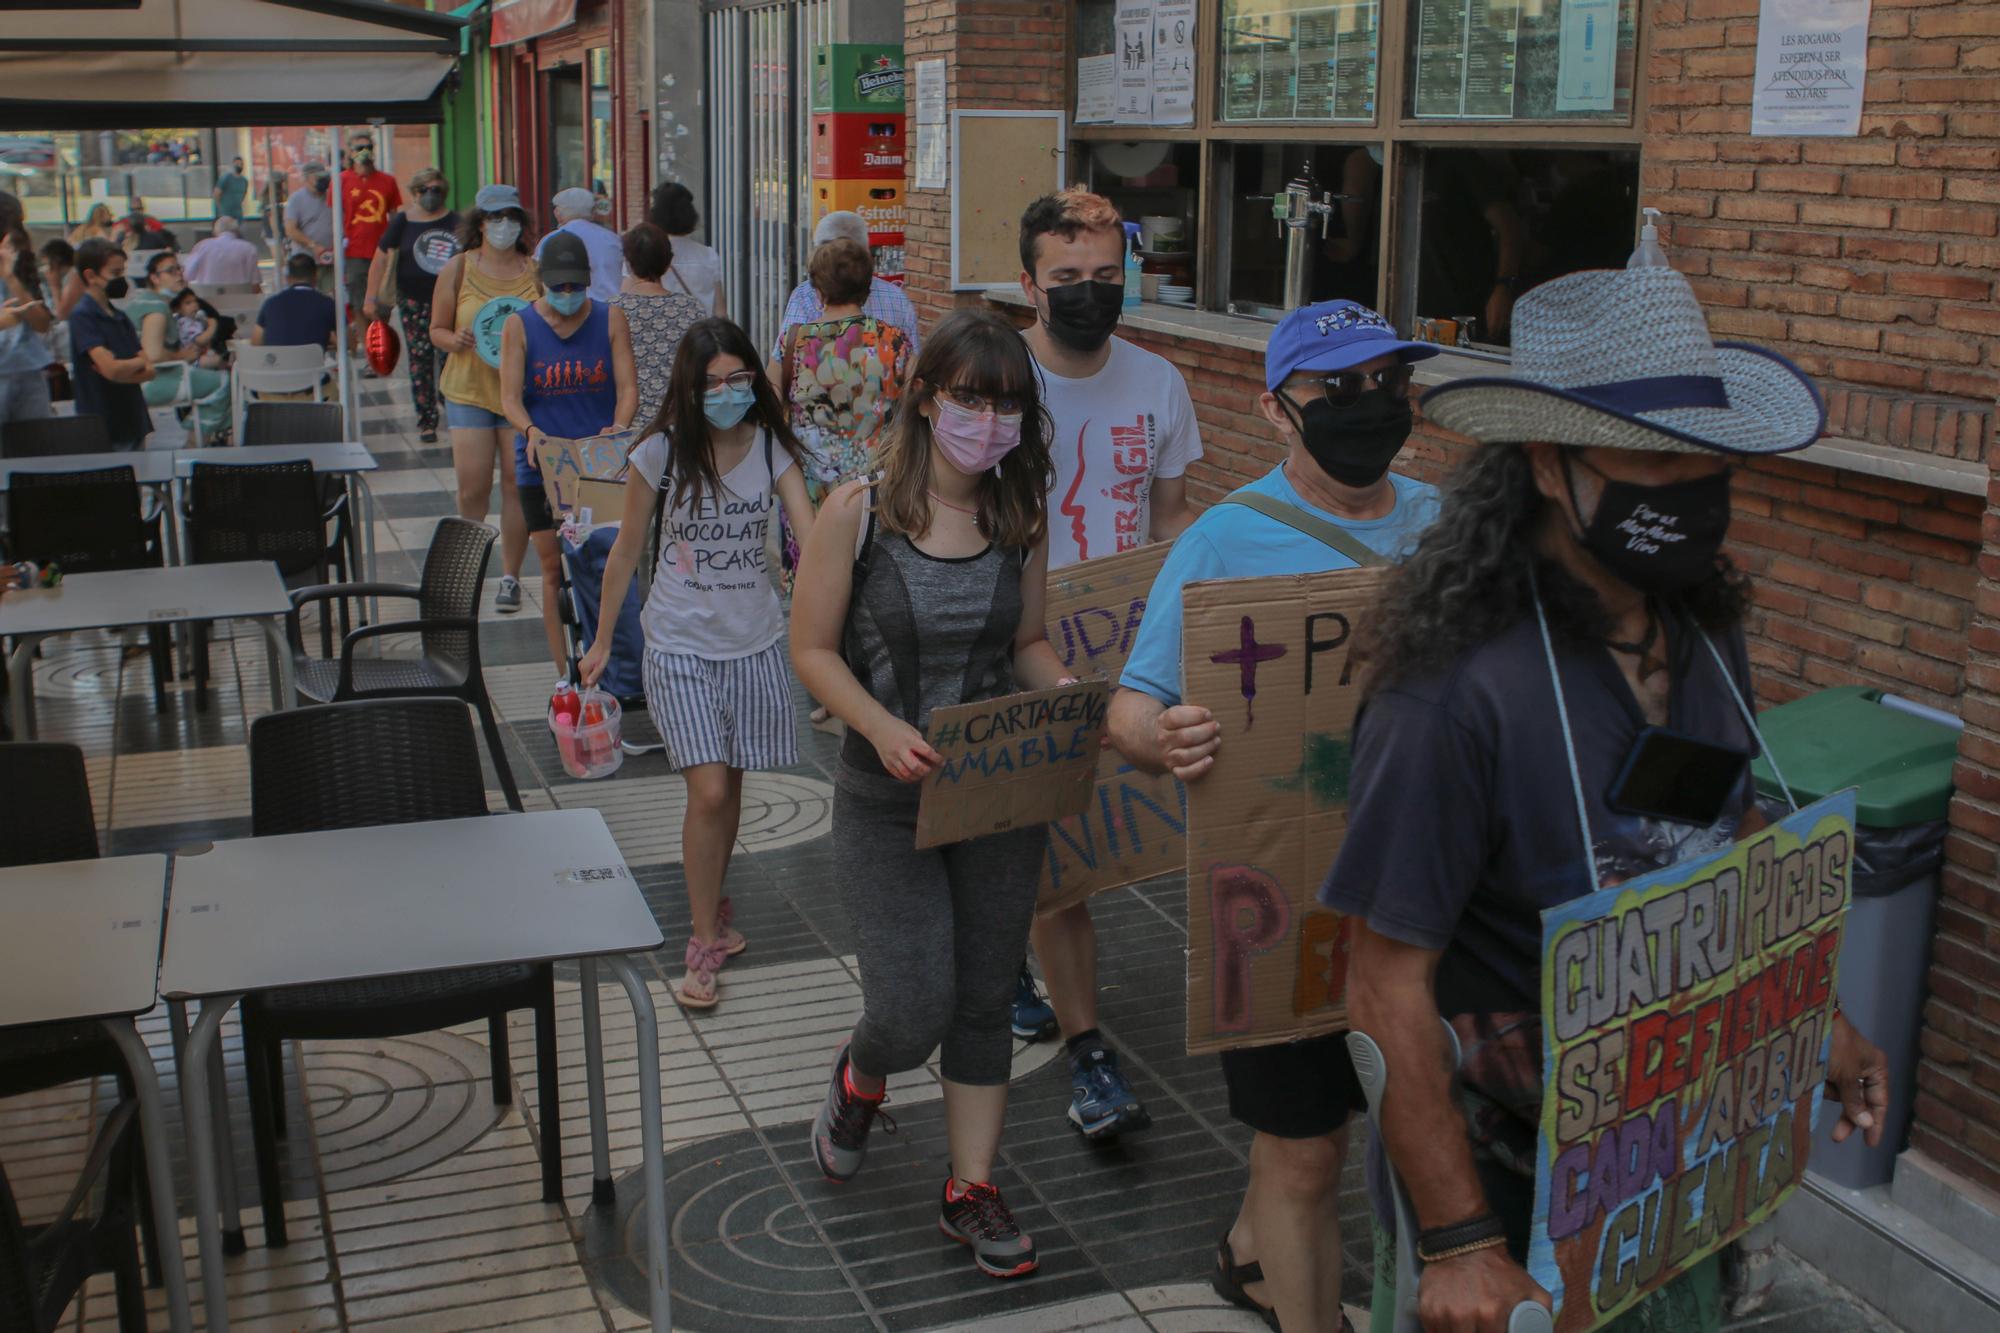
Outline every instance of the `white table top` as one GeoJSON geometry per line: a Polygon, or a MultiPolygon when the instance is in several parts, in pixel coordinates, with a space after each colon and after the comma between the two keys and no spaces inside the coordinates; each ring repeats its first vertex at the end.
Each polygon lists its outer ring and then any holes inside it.
{"type": "Polygon", "coordinates": [[[203,854],[176,858],[175,891],[161,980],[162,993],[180,999],[455,968],[641,951],[660,947],[662,935],[599,812],[587,808],[350,829],[220,842],[203,854]]]}
{"type": "Polygon", "coordinates": [[[262,464],[284,462],[309,461],[317,472],[335,474],[375,471],[379,465],[370,451],[358,441],[289,445],[272,445],[183,449],[176,453],[176,473],[183,479],[190,477],[194,463],[233,464],[262,464]]]}
{"type": "Polygon", "coordinates": [[[0,1026],[144,1013],[154,1007],[168,857],[154,854],[0,869],[0,1026]]]}
{"type": "Polygon", "coordinates": [[[172,478],[174,454],[169,450],[134,450],[0,459],[0,489],[5,489],[15,471],[41,473],[87,471],[118,467],[132,467],[137,481],[143,484],[164,484],[172,478]]]}
{"type": "Polygon", "coordinates": [[[88,629],[282,615],[290,611],[291,601],[274,562],[232,562],[69,575],[55,588],[11,592],[0,603],[0,637],[61,633],[88,629]]]}

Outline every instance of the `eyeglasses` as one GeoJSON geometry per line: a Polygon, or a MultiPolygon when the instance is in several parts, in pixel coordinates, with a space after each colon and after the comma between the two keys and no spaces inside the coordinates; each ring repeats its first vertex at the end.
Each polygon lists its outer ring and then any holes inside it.
{"type": "Polygon", "coordinates": [[[746,369],[724,377],[706,376],[704,380],[705,391],[711,393],[726,389],[731,390],[753,389],[757,379],[756,372],[746,369]]]}
{"type": "Polygon", "coordinates": [[[1407,401],[1412,380],[1412,368],[1406,364],[1397,364],[1372,372],[1349,370],[1329,374],[1318,379],[1322,396],[1329,405],[1337,408],[1353,406],[1362,394],[1372,388],[1380,388],[1396,401],[1407,401]]]}
{"type": "Polygon", "coordinates": [[[955,387],[947,390],[941,390],[939,395],[973,413],[991,412],[1001,416],[1019,415],[1025,411],[1025,405],[1022,399],[1007,395],[994,396],[955,387]]]}
{"type": "Polygon", "coordinates": [[[160,266],[155,272],[177,277],[182,275],[182,269],[178,264],[160,266]]]}

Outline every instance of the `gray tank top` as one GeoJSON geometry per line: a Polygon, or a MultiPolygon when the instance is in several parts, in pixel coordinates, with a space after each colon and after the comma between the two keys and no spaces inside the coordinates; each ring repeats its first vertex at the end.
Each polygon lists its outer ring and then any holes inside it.
{"type": "MultiPolygon", "coordinates": [[[[850,606],[843,632],[843,656],[856,678],[887,711],[922,730],[934,708],[998,697],[1015,691],[1012,651],[1022,612],[1021,581],[1024,553],[991,545],[975,556],[949,559],[927,555],[901,534],[876,532],[873,511],[869,512],[856,561],[850,606]]],[[[842,748],[843,763],[864,773],[887,776],[872,744],[850,730],[842,748]]]]}

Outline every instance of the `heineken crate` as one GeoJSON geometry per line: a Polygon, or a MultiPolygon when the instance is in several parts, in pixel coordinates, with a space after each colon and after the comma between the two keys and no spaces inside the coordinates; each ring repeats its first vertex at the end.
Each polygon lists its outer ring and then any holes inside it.
{"type": "Polygon", "coordinates": [[[811,111],[815,113],[857,113],[902,112],[905,102],[905,77],[903,51],[901,45],[835,44],[816,47],[812,56],[811,111]]]}

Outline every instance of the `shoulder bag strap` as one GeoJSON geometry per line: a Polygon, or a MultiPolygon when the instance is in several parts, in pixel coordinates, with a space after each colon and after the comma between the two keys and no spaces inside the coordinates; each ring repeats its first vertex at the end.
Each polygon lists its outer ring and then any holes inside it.
{"type": "Polygon", "coordinates": [[[695,300],[694,295],[677,270],[677,266],[671,261],[667,273],[674,279],[675,285],[679,287],[682,293],[695,300]]]}
{"type": "Polygon", "coordinates": [[[1239,490],[1225,497],[1218,503],[1242,505],[1313,538],[1353,560],[1359,566],[1377,566],[1389,563],[1384,557],[1338,526],[1304,510],[1262,493],[1239,490]]]}

